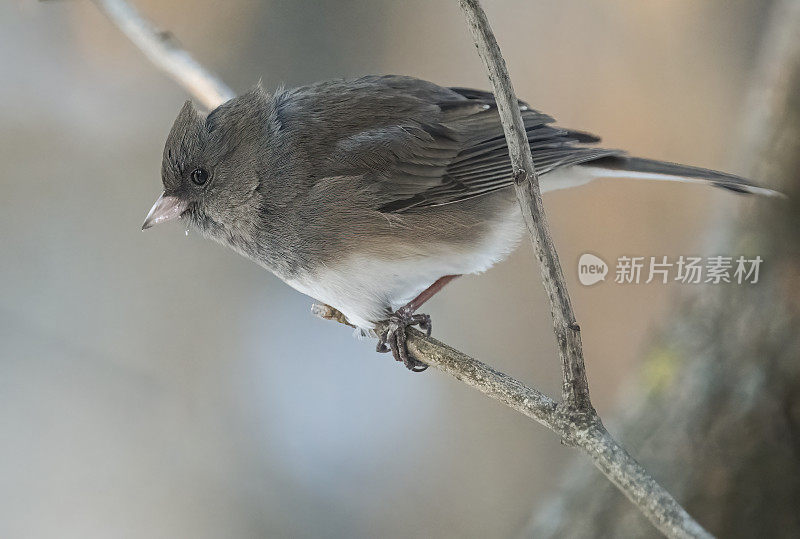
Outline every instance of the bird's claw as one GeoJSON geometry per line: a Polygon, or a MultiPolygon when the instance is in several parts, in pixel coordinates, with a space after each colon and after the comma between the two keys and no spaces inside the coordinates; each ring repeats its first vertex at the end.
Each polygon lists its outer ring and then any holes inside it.
{"type": "Polygon", "coordinates": [[[387,329],[381,334],[376,348],[377,352],[385,353],[391,351],[395,360],[402,362],[411,372],[422,372],[429,367],[417,359],[408,352],[406,341],[407,337],[406,332],[407,328],[416,325],[430,337],[432,326],[430,316],[426,314],[410,314],[400,309],[389,317],[387,329]]]}

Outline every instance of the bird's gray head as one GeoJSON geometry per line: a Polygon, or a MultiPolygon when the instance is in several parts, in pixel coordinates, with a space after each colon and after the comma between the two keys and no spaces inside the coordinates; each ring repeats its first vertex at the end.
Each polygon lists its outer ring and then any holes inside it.
{"type": "Polygon", "coordinates": [[[182,217],[206,234],[219,240],[234,241],[250,227],[255,225],[252,219],[260,214],[261,198],[258,193],[260,164],[264,161],[263,149],[269,146],[268,121],[272,113],[271,99],[259,86],[251,91],[225,103],[206,116],[200,113],[190,100],[184,104],[168,135],[164,150],[161,173],[164,191],[150,211],[143,225],[143,229],[182,217]]]}

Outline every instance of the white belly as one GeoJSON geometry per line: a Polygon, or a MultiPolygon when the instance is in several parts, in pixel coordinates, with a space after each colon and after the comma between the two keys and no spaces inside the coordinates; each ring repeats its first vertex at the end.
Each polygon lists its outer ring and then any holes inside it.
{"type": "MultiPolygon", "coordinates": [[[[363,330],[373,329],[375,323],[386,319],[389,314],[410,301],[442,276],[481,273],[506,257],[516,246],[525,228],[518,207],[515,203],[507,216],[498,219],[491,233],[476,242],[468,249],[446,245],[426,245],[424,254],[409,256],[374,256],[352,255],[329,267],[286,281],[293,288],[341,311],[352,324],[363,330]]],[[[579,186],[591,181],[596,175],[582,167],[566,167],[541,176],[541,191],[546,192],[579,186]]]]}
{"type": "Polygon", "coordinates": [[[352,324],[363,330],[373,329],[375,323],[386,319],[388,315],[413,299],[442,276],[483,272],[508,255],[517,244],[524,228],[518,207],[514,207],[507,217],[499,221],[492,232],[469,249],[443,245],[425,246],[427,252],[423,255],[400,257],[386,257],[354,255],[321,270],[286,281],[293,288],[342,312],[352,324]]]}

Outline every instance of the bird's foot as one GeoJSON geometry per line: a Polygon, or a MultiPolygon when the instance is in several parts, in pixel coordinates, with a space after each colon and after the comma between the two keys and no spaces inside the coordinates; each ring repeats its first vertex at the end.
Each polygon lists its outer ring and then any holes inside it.
{"type": "Polygon", "coordinates": [[[407,328],[416,325],[430,337],[432,327],[430,316],[426,314],[413,314],[401,308],[389,317],[387,329],[380,335],[376,350],[382,353],[391,351],[395,360],[402,362],[411,372],[421,372],[427,369],[428,365],[420,361],[410,354],[407,348],[406,335],[407,328]]]}

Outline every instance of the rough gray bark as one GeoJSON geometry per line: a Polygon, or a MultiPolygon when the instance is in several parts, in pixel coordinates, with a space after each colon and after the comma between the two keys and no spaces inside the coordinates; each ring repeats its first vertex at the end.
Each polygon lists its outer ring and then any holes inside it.
{"type": "MultiPolygon", "coordinates": [[[[760,255],[764,260],[759,284],[754,285],[709,286],[682,300],[646,359],[634,395],[623,402],[618,424],[624,438],[641,449],[640,457],[714,534],[725,537],[800,537],[800,297],[800,136],[800,1],[783,0],[776,3],[746,113],[745,139],[740,157],[753,177],[790,195],[788,200],[753,200],[746,216],[726,217],[716,238],[715,253],[760,255]]],[[[599,477],[577,462],[569,475],[562,494],[536,513],[528,530],[531,537],[646,537],[654,535],[648,523],[599,477]]]]}
{"type": "Polygon", "coordinates": [[[460,0],[460,4],[493,87],[514,173],[516,193],[541,271],[543,285],[550,300],[554,329],[562,365],[562,400],[555,409],[556,424],[550,428],[561,433],[564,444],[579,446],[591,459],[594,464],[661,532],[670,537],[709,537],[707,533],[653,477],[623,449],[606,430],[591,403],[579,327],[576,323],[566,282],[547,221],[531,153],[520,112],[504,59],[479,0],[460,0]]]}

